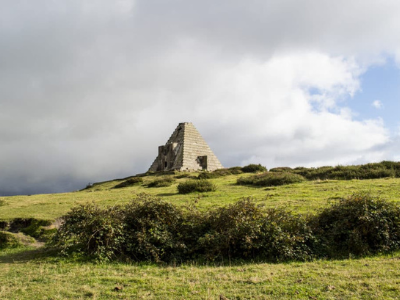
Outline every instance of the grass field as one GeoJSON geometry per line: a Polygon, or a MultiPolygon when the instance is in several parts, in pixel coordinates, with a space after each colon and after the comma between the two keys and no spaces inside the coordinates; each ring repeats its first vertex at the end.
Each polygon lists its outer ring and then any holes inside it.
{"type": "MultiPolygon", "coordinates": [[[[148,263],[112,263],[96,264],[74,258],[62,258],[41,248],[26,247],[0,250],[0,299],[225,299],[336,299],[400,299],[400,252],[379,256],[364,258],[351,258],[344,260],[321,260],[304,263],[296,262],[281,264],[267,264],[260,262],[216,262],[212,264],[198,263],[179,265],[156,265],[148,263]]],[[[70,208],[79,204],[92,201],[104,205],[110,205],[127,203],[141,193],[156,195],[175,204],[184,205],[190,202],[196,202],[199,208],[204,210],[229,204],[245,197],[253,197],[259,204],[269,207],[286,207],[298,213],[314,213],[336,199],[347,196],[359,191],[366,191],[393,202],[400,202],[400,178],[389,178],[369,180],[330,181],[311,181],[290,185],[269,188],[240,186],[235,184],[237,178],[244,175],[232,175],[211,180],[217,185],[217,191],[201,194],[178,195],[177,184],[187,179],[178,179],[171,187],[148,188],[144,185],[117,189],[111,189],[121,181],[111,181],[95,185],[88,189],[71,193],[27,196],[0,197],[0,220],[11,220],[17,218],[32,218],[54,220],[67,212],[70,208]]],[[[154,180],[154,176],[144,177],[144,184],[154,180]]]]}
{"type": "MultiPolygon", "coordinates": [[[[359,191],[366,191],[390,201],[400,201],[400,178],[388,178],[369,180],[342,180],[308,181],[296,184],[265,188],[236,185],[236,181],[239,176],[251,176],[249,175],[232,175],[211,180],[217,185],[217,191],[200,194],[190,194],[184,195],[178,194],[177,185],[187,178],[177,179],[176,183],[169,187],[149,188],[144,185],[130,187],[119,189],[111,189],[120,181],[111,181],[95,185],[87,190],[57,194],[45,194],[26,196],[0,197],[3,203],[0,207],[0,220],[8,220],[16,218],[33,218],[53,220],[65,214],[70,208],[82,203],[93,202],[103,205],[111,205],[127,203],[141,193],[152,194],[178,205],[183,205],[195,201],[200,209],[209,209],[214,207],[227,205],[245,197],[252,197],[260,204],[270,207],[286,207],[300,213],[314,213],[317,209],[326,206],[329,202],[341,197],[345,197],[359,191]]],[[[144,177],[144,184],[154,180],[153,176],[144,177]]]]}

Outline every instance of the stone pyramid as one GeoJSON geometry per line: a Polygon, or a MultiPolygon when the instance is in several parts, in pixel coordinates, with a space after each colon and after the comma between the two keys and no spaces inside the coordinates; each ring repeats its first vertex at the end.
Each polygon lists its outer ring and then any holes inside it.
{"type": "Polygon", "coordinates": [[[165,145],[158,147],[158,155],[148,171],[150,172],[154,172],[175,170],[180,171],[187,171],[206,170],[211,171],[223,168],[221,163],[211,150],[208,145],[192,123],[187,122],[179,124],[165,145]]]}

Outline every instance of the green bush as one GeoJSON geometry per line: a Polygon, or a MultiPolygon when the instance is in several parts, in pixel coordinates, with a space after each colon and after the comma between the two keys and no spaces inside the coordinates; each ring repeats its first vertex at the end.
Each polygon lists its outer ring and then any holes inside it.
{"type": "Polygon", "coordinates": [[[313,231],[309,223],[309,218],[301,215],[295,215],[291,212],[281,209],[269,209],[259,226],[261,232],[256,247],[258,250],[258,257],[264,260],[276,262],[292,260],[305,261],[315,258],[314,248],[318,240],[313,231]]]}
{"type": "Polygon", "coordinates": [[[327,166],[316,168],[306,168],[300,167],[290,170],[285,171],[305,176],[304,177],[309,180],[314,180],[319,179],[324,180],[328,179],[339,180],[364,179],[370,179],[390,177],[400,177],[400,163],[396,162],[384,161],[380,163],[372,163],[363,165],[347,166],[337,166],[335,167],[327,166]]]}
{"type": "Polygon", "coordinates": [[[190,178],[193,177],[191,176],[196,177],[194,176],[190,173],[187,172],[183,173],[184,172],[180,173],[177,175],[175,175],[175,178],[178,179],[186,178],[190,178]]]}
{"type": "Polygon", "coordinates": [[[265,167],[260,164],[250,164],[242,168],[242,172],[246,173],[250,173],[263,172],[267,171],[266,167],[265,167]]]}
{"type": "MultiPolygon", "coordinates": [[[[200,213],[194,206],[189,206],[184,209],[150,196],[142,194],[132,202],[122,207],[100,208],[93,204],[82,205],[73,209],[63,218],[64,222],[55,235],[53,245],[60,247],[63,253],[74,251],[99,260],[109,260],[123,257],[138,261],[151,261],[160,262],[183,261],[197,258],[210,260],[223,259],[255,259],[274,262],[281,261],[298,260],[302,261],[321,257],[338,258],[347,257],[351,254],[359,255],[400,250],[400,207],[366,194],[356,194],[325,209],[315,216],[307,217],[289,212],[282,209],[265,209],[259,206],[251,199],[243,199],[231,205],[200,213]]],[[[5,238],[11,238],[9,234],[0,231],[0,248],[5,238]]]]}
{"type": "Polygon", "coordinates": [[[238,167],[238,166],[236,167],[232,167],[227,170],[229,170],[231,174],[236,175],[241,174],[243,173],[242,168],[243,167],[238,167]]]}
{"type": "Polygon", "coordinates": [[[21,244],[14,234],[6,231],[0,231],[0,249],[13,248],[15,248],[21,246],[21,244]]]}
{"type": "Polygon", "coordinates": [[[273,172],[292,172],[293,169],[289,167],[275,167],[277,168],[272,168],[268,171],[273,172]]]}
{"type": "Polygon", "coordinates": [[[206,258],[213,260],[217,258],[231,257],[232,258],[241,258],[253,256],[253,252],[254,244],[260,234],[260,228],[259,224],[263,217],[262,209],[256,206],[254,202],[249,199],[244,199],[226,207],[218,208],[203,216],[203,220],[205,231],[198,240],[199,245],[206,258]]]}
{"type": "Polygon", "coordinates": [[[143,178],[141,177],[133,177],[114,186],[114,189],[123,188],[131,186],[138,185],[143,183],[143,178]]]}
{"type": "Polygon", "coordinates": [[[393,203],[389,203],[365,193],[359,193],[338,202],[330,207],[325,209],[319,214],[315,218],[313,222],[314,231],[320,236],[322,250],[332,257],[342,256],[346,257],[350,254],[359,255],[364,255],[372,253],[392,251],[400,248],[400,208],[393,203]]]}
{"type": "Polygon", "coordinates": [[[211,182],[207,180],[203,179],[198,179],[200,180],[190,180],[180,183],[177,188],[178,188],[178,193],[181,194],[186,194],[194,192],[201,192],[199,193],[205,192],[209,192],[216,191],[216,186],[211,182]]]}
{"type": "Polygon", "coordinates": [[[308,260],[314,257],[312,248],[315,238],[306,218],[291,213],[281,209],[271,209],[266,211],[258,206],[252,199],[248,198],[237,202],[227,207],[222,207],[208,213],[203,219],[207,229],[199,238],[198,243],[201,247],[201,251],[207,259],[214,260],[218,258],[256,258],[274,262],[292,260],[308,260]]]}
{"type": "MultiPolygon", "coordinates": [[[[210,179],[217,178],[234,174],[239,174],[237,170],[233,169],[233,172],[231,169],[227,169],[223,168],[225,169],[218,169],[211,172],[202,172],[198,175],[198,179],[210,179]]],[[[242,173],[242,171],[239,172],[242,173]]]]}
{"type": "Polygon", "coordinates": [[[29,225],[26,227],[21,229],[20,231],[27,235],[37,238],[41,236],[44,233],[43,226],[47,226],[51,225],[52,222],[48,220],[34,219],[28,219],[29,221],[29,225]]]}
{"type": "Polygon", "coordinates": [[[198,176],[197,178],[200,179],[212,179],[216,178],[221,177],[219,174],[211,172],[201,172],[198,176]]]}
{"type": "Polygon", "coordinates": [[[71,251],[80,252],[90,257],[93,257],[101,261],[111,260],[119,256],[123,251],[124,241],[125,237],[123,233],[124,227],[124,213],[119,206],[105,208],[101,208],[94,204],[85,204],[74,208],[66,215],[62,219],[62,224],[53,238],[52,245],[60,247],[63,254],[67,254],[71,251]]]}
{"type": "Polygon", "coordinates": [[[184,221],[182,211],[170,203],[165,202],[151,196],[141,195],[137,200],[132,202],[124,207],[125,219],[124,217],[125,227],[124,235],[126,239],[125,248],[126,254],[133,259],[139,261],[145,260],[158,262],[165,261],[169,261],[180,258],[184,255],[185,249],[185,245],[181,237],[181,228],[184,221]]]}
{"type": "Polygon", "coordinates": [[[251,185],[267,187],[270,186],[276,186],[301,182],[305,180],[301,175],[285,172],[266,172],[264,173],[255,175],[248,177],[241,177],[237,179],[237,184],[242,185],[251,185]]]}
{"type": "Polygon", "coordinates": [[[156,187],[167,187],[172,185],[176,181],[175,178],[168,176],[166,177],[162,177],[154,180],[147,184],[147,185],[149,188],[156,187]]]}

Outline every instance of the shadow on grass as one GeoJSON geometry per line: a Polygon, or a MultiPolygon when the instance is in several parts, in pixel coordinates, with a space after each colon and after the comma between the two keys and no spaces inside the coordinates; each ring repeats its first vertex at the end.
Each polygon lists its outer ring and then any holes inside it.
{"type": "Polygon", "coordinates": [[[17,248],[5,250],[0,251],[0,264],[13,263],[22,263],[27,262],[33,260],[41,259],[51,257],[58,257],[58,251],[54,249],[44,247],[36,248],[32,248],[20,247],[22,248],[17,248]]]}

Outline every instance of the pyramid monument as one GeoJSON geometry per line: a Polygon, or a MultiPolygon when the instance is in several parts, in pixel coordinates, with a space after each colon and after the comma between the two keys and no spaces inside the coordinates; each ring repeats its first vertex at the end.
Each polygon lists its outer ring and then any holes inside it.
{"type": "Polygon", "coordinates": [[[158,155],[148,171],[152,172],[169,171],[173,170],[182,171],[189,171],[206,170],[211,171],[223,168],[222,164],[214,154],[208,145],[192,123],[189,122],[179,123],[179,124],[165,145],[158,147],[158,155]]]}

